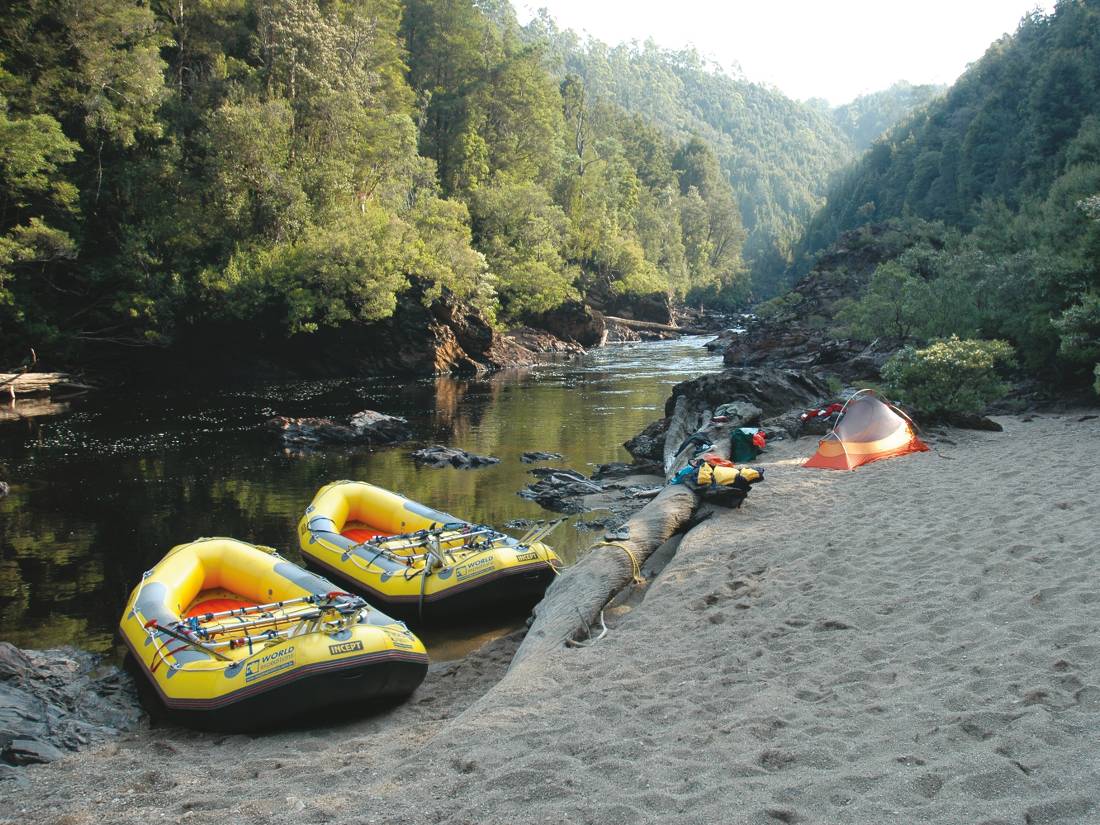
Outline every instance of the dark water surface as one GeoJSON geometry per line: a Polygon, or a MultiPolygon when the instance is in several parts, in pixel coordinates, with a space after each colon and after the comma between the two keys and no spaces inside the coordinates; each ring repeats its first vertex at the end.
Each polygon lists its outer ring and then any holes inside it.
{"type": "MultiPolygon", "coordinates": [[[[472,379],[438,378],[413,381],[390,378],[283,383],[219,390],[179,390],[116,398],[102,394],[85,402],[78,411],[40,423],[0,422],[0,479],[12,483],[11,495],[0,501],[0,638],[33,649],[69,644],[101,652],[114,651],[117,619],[132,586],[172,546],[202,536],[230,536],[271,546],[297,562],[296,523],[318,488],[337,478],[369,481],[470,520],[500,526],[511,519],[553,516],[515,493],[533,479],[518,456],[528,450],[561,452],[565,460],[552,463],[589,473],[596,463],[630,459],[620,444],[660,415],[673,383],[721,368],[721,359],[703,349],[704,337],[675,341],[612,345],[574,360],[472,379]],[[288,452],[260,426],[273,415],[343,417],[366,408],[408,417],[416,442],[386,449],[334,448],[307,454],[288,452]],[[416,445],[441,443],[501,458],[500,464],[478,470],[418,469],[407,455],[416,445]]],[[[491,622],[425,637],[434,655],[440,659],[494,631],[491,622]]],[[[547,540],[569,562],[598,535],[567,524],[547,540]]]]}

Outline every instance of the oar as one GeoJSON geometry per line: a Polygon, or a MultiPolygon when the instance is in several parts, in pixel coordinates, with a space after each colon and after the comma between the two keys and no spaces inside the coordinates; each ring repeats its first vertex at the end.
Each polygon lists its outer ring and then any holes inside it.
{"type": "Polygon", "coordinates": [[[227,657],[213,649],[193,639],[182,633],[164,626],[159,625],[156,619],[152,619],[145,623],[144,628],[162,632],[169,636],[190,646],[214,656],[223,661],[232,662],[231,658],[227,657]]]}

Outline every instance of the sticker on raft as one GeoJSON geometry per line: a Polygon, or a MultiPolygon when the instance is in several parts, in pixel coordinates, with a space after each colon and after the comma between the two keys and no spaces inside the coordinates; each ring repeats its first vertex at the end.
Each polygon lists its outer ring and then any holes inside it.
{"type": "Polygon", "coordinates": [[[539,553],[534,551],[518,554],[516,557],[516,562],[536,561],[540,559],[539,553]]]}
{"type": "Polygon", "coordinates": [[[245,682],[266,677],[294,666],[294,646],[281,648],[247,663],[245,671],[245,682]]]}
{"type": "Polygon", "coordinates": [[[384,631],[390,639],[394,647],[409,650],[414,650],[415,646],[411,641],[413,637],[410,633],[385,628],[384,631]]]}
{"type": "Polygon", "coordinates": [[[364,649],[363,641],[358,640],[339,644],[329,645],[329,649],[330,655],[339,655],[356,651],[360,651],[364,649]]]}
{"type": "Polygon", "coordinates": [[[456,579],[460,580],[466,578],[477,576],[490,571],[494,568],[493,557],[486,555],[480,559],[460,566],[455,569],[456,579]]]}

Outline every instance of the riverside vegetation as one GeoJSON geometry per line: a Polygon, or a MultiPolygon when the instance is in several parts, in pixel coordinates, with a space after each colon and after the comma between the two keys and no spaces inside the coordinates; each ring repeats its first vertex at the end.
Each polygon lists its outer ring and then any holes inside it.
{"type": "MultiPolygon", "coordinates": [[[[544,13],[523,27],[502,0],[220,0],[215,3],[32,0],[0,10],[0,358],[20,359],[31,347],[51,364],[122,363],[148,350],[217,352],[233,341],[269,342],[277,355],[321,332],[377,350],[377,341],[428,336],[431,318],[416,308],[459,304],[480,318],[484,328],[535,323],[562,305],[576,302],[614,313],[639,305],[667,313],[670,300],[738,308],[797,283],[838,239],[860,232],[894,247],[868,278],[841,263],[829,277],[853,276],[847,297],[820,321],[839,335],[919,346],[952,335],[1009,341],[1027,373],[1059,384],[1100,386],[1100,6],[1096,0],[1062,0],[1050,15],[1035,11],[998,42],[947,91],[903,84],[832,110],[820,101],[802,103],[729,75],[691,51],[664,51],[651,43],[613,47],[563,31],[544,13]],[[355,339],[355,331],[395,316],[429,319],[355,339]]],[[[764,308],[765,315],[797,309],[796,292],[764,308]]]]}
{"type": "Polygon", "coordinates": [[[878,122],[916,105],[934,90],[903,87],[832,112],[726,75],[691,52],[667,52],[652,45],[611,47],[558,30],[545,15],[522,28],[508,3],[485,0],[221,0],[211,3],[33,0],[0,9],[0,355],[9,364],[33,347],[46,362],[70,365],[125,362],[154,349],[184,350],[237,329],[245,340],[298,341],[319,330],[349,330],[446,297],[469,304],[491,323],[521,323],[574,298],[614,311],[617,302],[645,295],[736,306],[773,288],[804,223],[821,204],[828,176],[854,157],[878,122]]]}

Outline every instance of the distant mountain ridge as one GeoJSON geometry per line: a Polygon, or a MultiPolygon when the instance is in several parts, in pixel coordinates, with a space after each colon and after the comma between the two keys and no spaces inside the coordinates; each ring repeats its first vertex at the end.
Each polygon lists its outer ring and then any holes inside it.
{"type": "Polygon", "coordinates": [[[679,140],[698,135],[713,146],[736,194],[747,236],[742,252],[752,271],[754,292],[759,295],[772,294],[808,221],[823,205],[830,179],[855,160],[878,133],[933,97],[938,88],[900,83],[830,111],[823,102],[796,102],[774,89],[730,75],[693,50],[667,51],[651,41],[613,46],[558,28],[552,19],[540,15],[524,29],[530,41],[550,44],[550,58],[560,75],[576,74],[594,95],[611,101],[629,112],[639,114],[679,140]]]}

